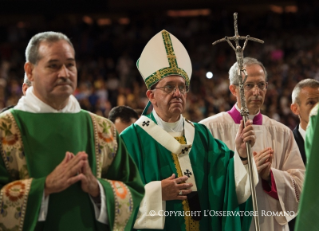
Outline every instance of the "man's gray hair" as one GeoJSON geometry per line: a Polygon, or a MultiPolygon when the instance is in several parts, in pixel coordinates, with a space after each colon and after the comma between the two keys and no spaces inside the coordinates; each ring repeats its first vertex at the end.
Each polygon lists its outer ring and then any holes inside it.
{"type": "Polygon", "coordinates": [[[300,102],[299,95],[301,90],[306,87],[315,88],[319,88],[319,81],[314,79],[308,79],[310,78],[302,80],[298,83],[297,83],[292,92],[292,103],[297,103],[299,106],[300,102]]]}
{"type": "Polygon", "coordinates": [[[39,57],[38,51],[40,43],[43,42],[53,43],[62,40],[64,40],[69,43],[72,48],[74,49],[73,45],[67,36],[62,33],[49,31],[50,32],[45,32],[39,33],[33,36],[30,40],[26,49],[25,54],[26,58],[26,62],[29,62],[33,64],[35,64],[43,57],[39,57]]]}
{"type": "MultiPolygon", "coordinates": [[[[230,85],[238,85],[239,83],[237,76],[237,72],[238,66],[237,62],[235,63],[234,63],[232,67],[231,67],[229,71],[229,75],[230,85]]],[[[256,64],[261,66],[265,74],[265,81],[267,81],[267,72],[264,66],[261,62],[254,58],[249,57],[245,57],[243,60],[243,66],[248,66],[256,64]]]]}

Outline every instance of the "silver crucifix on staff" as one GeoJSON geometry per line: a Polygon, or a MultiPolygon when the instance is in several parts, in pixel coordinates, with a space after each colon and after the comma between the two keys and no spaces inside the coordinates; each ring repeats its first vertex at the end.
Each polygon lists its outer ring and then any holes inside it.
{"type": "MultiPolygon", "coordinates": [[[[218,43],[226,41],[233,49],[235,52],[238,65],[237,76],[239,83],[240,91],[241,109],[240,113],[243,118],[245,128],[249,113],[247,106],[246,108],[246,103],[244,93],[244,84],[247,78],[247,73],[243,65],[243,52],[247,44],[248,40],[255,41],[253,42],[265,43],[262,40],[255,38],[248,36],[250,35],[244,36],[240,36],[238,32],[237,19],[237,13],[234,13],[234,22],[235,36],[231,37],[226,37],[222,39],[216,41],[212,44],[214,45],[218,43]],[[239,40],[245,40],[243,48],[239,45],[239,40]],[[231,41],[235,41],[235,48],[231,41]],[[242,74],[245,76],[243,81],[242,74]]],[[[256,195],[256,191],[254,186],[255,184],[253,176],[252,163],[253,160],[250,143],[246,142],[246,147],[248,159],[248,169],[250,181],[250,186],[252,194],[252,198],[254,213],[255,214],[254,218],[255,230],[260,231],[257,200],[256,195]]]]}

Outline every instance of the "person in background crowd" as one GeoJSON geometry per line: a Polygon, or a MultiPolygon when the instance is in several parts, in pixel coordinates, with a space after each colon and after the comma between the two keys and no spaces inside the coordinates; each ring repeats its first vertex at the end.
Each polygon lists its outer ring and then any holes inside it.
{"type": "Polygon", "coordinates": [[[292,98],[291,111],[296,115],[297,115],[301,123],[297,125],[293,131],[294,137],[298,145],[304,164],[306,165],[307,161],[305,153],[304,141],[305,139],[306,131],[309,120],[309,114],[312,108],[318,103],[319,99],[319,81],[312,79],[304,79],[297,84],[293,90],[292,94],[292,98]]]}
{"type": "Polygon", "coordinates": [[[125,129],[132,124],[138,119],[138,115],[135,110],[127,106],[119,106],[112,108],[110,112],[109,113],[109,120],[111,120],[114,124],[119,134],[125,129]]]}
{"type": "MultiPolygon", "coordinates": [[[[26,94],[26,90],[32,85],[30,81],[28,79],[25,73],[24,80],[22,87],[22,91],[24,96],[26,94]]],[[[12,105],[7,107],[6,107],[1,110],[0,113],[4,112],[14,107],[16,105],[12,105]]]]}

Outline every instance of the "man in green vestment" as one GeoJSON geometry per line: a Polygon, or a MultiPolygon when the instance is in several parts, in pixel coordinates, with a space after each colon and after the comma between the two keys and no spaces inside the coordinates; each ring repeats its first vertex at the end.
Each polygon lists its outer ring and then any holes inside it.
{"type": "MultiPolygon", "coordinates": [[[[251,201],[246,202],[250,195],[249,180],[246,169],[247,159],[245,142],[251,142],[252,146],[256,138],[249,120],[245,129],[242,124],[236,138],[236,148],[235,153],[227,148],[223,142],[214,139],[206,127],[189,121],[182,116],[186,102],[186,94],[189,88],[192,68],[189,56],[185,48],[179,40],[167,31],[163,30],[154,36],[146,45],[137,64],[139,70],[148,88],[146,94],[154,109],[149,115],[143,115],[136,122],[121,133],[120,137],[122,137],[129,152],[137,165],[145,187],[145,196],[140,205],[134,227],[136,229],[151,229],[180,231],[199,230],[248,230],[251,220],[251,201]]],[[[258,183],[256,165],[253,166],[255,182],[258,183]]]]}
{"type": "Polygon", "coordinates": [[[318,153],[319,147],[319,108],[319,103],[317,103],[311,111],[309,118],[309,124],[306,131],[305,148],[307,160],[306,174],[303,189],[301,196],[299,207],[299,214],[297,218],[295,230],[297,231],[310,230],[318,230],[319,224],[319,216],[318,207],[319,203],[318,196],[319,191],[318,176],[318,167],[319,157],[318,153]]]}
{"type": "Polygon", "coordinates": [[[94,230],[130,230],[133,224],[134,212],[139,205],[144,193],[144,188],[135,164],[129,155],[122,140],[118,135],[114,126],[110,121],[81,109],[78,102],[72,95],[77,83],[77,72],[74,47],[65,34],[53,32],[43,32],[32,37],[26,49],[25,72],[32,85],[14,108],[0,115],[1,156],[0,161],[0,230],[75,230],[79,231],[94,230]]]}

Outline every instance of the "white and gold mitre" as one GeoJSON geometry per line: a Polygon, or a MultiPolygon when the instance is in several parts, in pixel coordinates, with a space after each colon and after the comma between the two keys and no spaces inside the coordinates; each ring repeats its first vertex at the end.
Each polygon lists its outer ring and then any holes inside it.
{"type": "Polygon", "coordinates": [[[144,80],[145,83],[148,89],[162,79],[168,76],[173,75],[178,75],[184,78],[187,86],[189,87],[192,70],[192,66],[190,58],[187,51],[183,45],[176,37],[165,30],[163,30],[155,35],[147,44],[142,52],[141,56],[137,62],[137,67],[144,80]]]}

